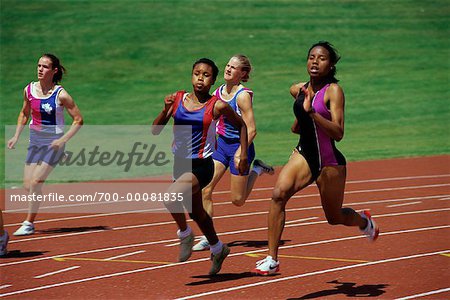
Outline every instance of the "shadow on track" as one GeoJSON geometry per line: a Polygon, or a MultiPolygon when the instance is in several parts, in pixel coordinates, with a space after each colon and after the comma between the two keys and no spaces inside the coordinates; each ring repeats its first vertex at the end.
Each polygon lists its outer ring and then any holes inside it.
{"type": "Polygon", "coordinates": [[[190,286],[197,286],[206,284],[210,284],[224,282],[237,280],[245,278],[259,276],[255,274],[250,272],[244,272],[242,273],[221,273],[214,275],[204,275],[192,276],[192,278],[202,278],[206,279],[201,281],[188,283],[185,285],[190,286]]]}
{"type": "Polygon", "coordinates": [[[9,258],[26,258],[40,256],[50,251],[33,251],[23,252],[20,250],[11,250],[4,256],[0,257],[0,259],[9,258]]]}
{"type": "MultiPolygon", "coordinates": [[[[232,247],[239,246],[250,248],[260,248],[267,247],[268,245],[268,241],[266,240],[256,241],[258,240],[249,240],[245,241],[237,240],[238,241],[234,241],[227,243],[228,247],[232,247]]],[[[280,246],[286,244],[284,243],[289,242],[292,240],[281,240],[280,242],[280,246]]]]}
{"type": "Polygon", "coordinates": [[[339,282],[337,279],[326,283],[339,284],[332,289],[329,289],[315,292],[302,296],[298,298],[288,298],[288,300],[305,299],[311,299],[320,298],[328,296],[339,295],[344,295],[348,297],[379,297],[386,292],[383,289],[389,286],[388,284],[373,284],[375,285],[366,284],[358,286],[356,283],[348,282],[339,282]]]}
{"type": "Polygon", "coordinates": [[[111,230],[111,228],[107,226],[94,226],[90,227],[78,227],[58,228],[52,228],[43,230],[39,230],[35,232],[37,233],[45,234],[62,233],[83,232],[91,231],[104,230],[111,230]]]}

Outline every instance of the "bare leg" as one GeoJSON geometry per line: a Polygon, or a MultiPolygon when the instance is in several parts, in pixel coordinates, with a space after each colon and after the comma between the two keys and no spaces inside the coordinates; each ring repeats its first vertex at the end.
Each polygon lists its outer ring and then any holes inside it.
{"type": "Polygon", "coordinates": [[[358,226],[363,230],[367,225],[367,220],[363,219],[360,215],[350,208],[342,208],[344,198],[344,194],[346,177],[346,166],[329,166],[322,169],[321,173],[317,180],[317,185],[319,189],[321,197],[322,206],[324,210],[328,223],[332,225],[336,225],[341,224],[347,226],[358,226]]]}
{"type": "Polygon", "coordinates": [[[220,180],[223,176],[226,171],[226,167],[220,162],[214,160],[214,176],[210,183],[204,188],[203,188],[202,192],[203,206],[205,210],[212,219],[213,216],[213,207],[212,194],[215,187],[220,180]]]}
{"type": "Polygon", "coordinates": [[[232,203],[237,206],[243,206],[248,198],[253,188],[256,181],[259,176],[257,172],[252,169],[249,174],[245,176],[235,175],[231,174],[231,195],[232,203]]]}
{"type": "Polygon", "coordinates": [[[244,205],[246,200],[249,193],[247,193],[247,187],[249,175],[245,176],[243,176],[235,175],[231,174],[231,197],[232,203],[236,206],[242,206],[244,205]]]}
{"type": "Polygon", "coordinates": [[[248,198],[253,188],[256,181],[259,176],[255,171],[251,170],[248,176],[247,177],[247,183],[246,188],[245,199],[249,199],[248,198]]]}
{"type": "Polygon", "coordinates": [[[214,227],[212,219],[203,208],[202,200],[202,196],[201,192],[193,194],[192,201],[193,201],[191,218],[195,221],[205,237],[206,237],[210,245],[214,245],[218,242],[218,238],[214,227]]]}
{"type": "Polygon", "coordinates": [[[200,188],[200,184],[197,179],[195,175],[191,174],[192,178],[192,212],[190,215],[192,219],[196,222],[198,226],[207,239],[210,244],[213,245],[217,243],[218,239],[213,223],[211,216],[208,215],[203,206],[202,197],[202,191],[200,188]]]}
{"type": "Polygon", "coordinates": [[[294,150],[287,164],[283,168],[280,173],[274,188],[268,218],[268,231],[269,255],[275,260],[277,260],[278,250],[279,244],[285,224],[285,207],[288,201],[294,194],[310,184],[312,176],[308,165],[303,156],[294,150]]]}
{"type": "MultiPolygon", "coordinates": [[[[25,165],[24,172],[24,185],[25,189],[29,191],[30,194],[42,195],[42,187],[45,181],[54,168],[52,166],[44,162],[40,164],[36,164],[36,163],[25,165]]],[[[29,204],[29,208],[27,216],[26,221],[33,223],[37,215],[40,203],[39,201],[30,201],[29,204]]]]}
{"type": "MultiPolygon", "coordinates": [[[[185,205],[184,201],[188,201],[188,199],[192,193],[194,188],[194,184],[193,180],[195,179],[195,184],[199,185],[196,177],[191,173],[186,173],[181,176],[172,184],[168,190],[169,193],[179,193],[183,194],[183,201],[182,203],[177,201],[173,202],[163,202],[171,214],[177,225],[180,231],[185,231],[187,228],[186,216],[184,210],[185,205]]],[[[198,188],[195,189],[198,190],[198,188]]]]}

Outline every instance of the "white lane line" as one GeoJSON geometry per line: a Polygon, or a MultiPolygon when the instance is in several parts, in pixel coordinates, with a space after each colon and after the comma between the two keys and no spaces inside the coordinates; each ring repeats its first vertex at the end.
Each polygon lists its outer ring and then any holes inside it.
{"type": "Polygon", "coordinates": [[[417,201],[415,202],[402,203],[398,204],[390,205],[386,206],[389,208],[396,207],[405,206],[417,204],[423,203],[421,201],[417,201]]]}
{"type": "MultiPolygon", "coordinates": [[[[412,197],[410,198],[386,199],[382,200],[359,202],[349,203],[345,203],[346,206],[367,205],[404,201],[411,200],[432,200],[443,197],[449,195],[437,195],[435,196],[412,197]]],[[[60,238],[101,232],[109,230],[95,230],[91,231],[83,232],[68,233],[56,235],[48,236],[44,236],[28,238],[24,238],[17,240],[13,240],[9,242],[10,244],[30,241],[37,240],[55,238],[60,238]]],[[[111,228],[111,230],[124,230],[157,226],[164,225],[174,224],[174,221],[164,221],[162,222],[143,224],[131,225],[119,227],[111,228]]],[[[245,217],[259,215],[263,215],[268,214],[268,211],[262,211],[260,212],[251,212],[238,214],[234,214],[214,217],[214,219],[219,219],[239,217],[245,217]]],[[[323,207],[321,206],[314,206],[310,207],[306,207],[298,208],[286,209],[286,212],[320,209],[323,207]]],[[[291,198],[296,198],[305,197],[305,195],[301,196],[295,196],[291,198]]],[[[188,222],[193,222],[189,218],[188,222]]],[[[263,200],[269,200],[268,198],[263,200]]]]}
{"type": "MultiPolygon", "coordinates": [[[[435,185],[427,185],[417,186],[401,187],[393,188],[371,189],[365,190],[345,191],[344,193],[345,195],[349,194],[366,193],[371,193],[387,191],[404,190],[413,189],[432,188],[437,187],[450,186],[450,184],[439,184],[435,185]]],[[[317,192],[316,194],[300,195],[295,195],[291,197],[291,199],[298,198],[304,198],[314,196],[320,196],[317,192]]],[[[259,199],[254,199],[245,201],[249,203],[255,202],[258,202],[270,200],[272,198],[261,198],[259,199]]],[[[217,205],[223,205],[225,203],[217,203],[217,205]]]]}
{"type": "Polygon", "coordinates": [[[68,237],[80,235],[89,234],[107,231],[111,231],[106,229],[105,230],[101,229],[103,230],[95,230],[83,232],[79,232],[71,233],[60,234],[48,236],[41,236],[30,238],[26,238],[18,240],[15,240],[9,241],[9,244],[25,242],[31,241],[48,239],[64,237],[68,237]]]}
{"type": "MultiPolygon", "coordinates": [[[[419,179],[436,178],[441,178],[450,177],[450,174],[440,174],[436,175],[432,175],[414,176],[401,177],[381,178],[377,179],[355,180],[350,180],[345,183],[347,184],[357,184],[361,183],[380,182],[392,181],[411,180],[419,179]]],[[[252,191],[261,191],[270,190],[274,188],[272,187],[264,187],[262,188],[253,188],[252,191]]],[[[229,189],[224,191],[219,191],[212,193],[215,194],[223,194],[230,193],[229,189]]]]}
{"type": "MultiPolygon", "coordinates": [[[[126,214],[133,213],[142,213],[155,211],[152,209],[148,209],[146,210],[135,210],[122,212],[106,213],[87,215],[58,218],[43,220],[35,221],[35,224],[51,222],[72,220],[90,218],[106,217],[109,216],[126,214]]],[[[319,194],[313,194],[295,195],[291,198],[304,198],[316,196],[319,196],[319,194]]],[[[392,202],[405,200],[422,199],[427,197],[419,197],[417,198],[406,198],[402,199],[382,200],[387,202],[392,201],[392,202]]],[[[446,195],[441,195],[437,196],[427,196],[430,198],[436,198],[443,197],[438,200],[450,200],[450,196],[446,195]]],[[[257,202],[270,200],[270,198],[259,198],[247,200],[247,202],[257,202]]],[[[244,213],[242,214],[231,215],[225,216],[219,216],[214,218],[223,218],[239,216],[246,216],[250,214],[244,213]]],[[[214,204],[215,206],[220,205],[229,205],[232,203],[228,201],[226,202],[219,202],[214,204]]],[[[7,227],[18,226],[23,223],[14,223],[12,224],[6,224],[3,226],[7,227]]],[[[162,223],[155,223],[158,225],[163,225],[168,224],[173,222],[166,222],[162,223]]],[[[321,208],[321,206],[315,206],[317,207],[305,208],[301,209],[310,209],[321,208]]],[[[367,204],[378,203],[378,202],[373,201],[371,202],[366,202],[367,204]]],[[[250,215],[257,215],[262,213],[253,213],[250,215]]],[[[348,205],[356,205],[359,203],[355,204],[349,203],[348,205]]],[[[127,229],[131,227],[123,227],[127,229]]],[[[121,228],[119,226],[116,230],[121,228]]]]}
{"type": "Polygon", "coordinates": [[[177,299],[189,299],[207,296],[221,293],[239,290],[264,285],[295,279],[335,272],[351,269],[369,266],[399,261],[424,257],[431,256],[447,252],[450,250],[445,250],[443,251],[439,251],[412,255],[386,259],[364,263],[362,263],[346,266],[316,271],[312,272],[289,276],[270,280],[262,281],[250,284],[235,286],[230,288],[220,289],[193,295],[186,296],[177,299]]]}
{"type": "MultiPolygon", "coordinates": [[[[450,174],[444,174],[442,175],[432,175],[422,176],[406,177],[386,178],[374,179],[362,180],[348,181],[345,183],[350,184],[357,183],[378,182],[415,179],[426,178],[434,178],[449,177],[450,174]]],[[[66,205],[40,206],[40,211],[45,210],[64,207],[71,207],[91,205],[110,205],[120,203],[124,203],[129,202],[126,200],[118,200],[120,201],[108,202],[98,202],[82,203],[66,205]]],[[[450,184],[437,184],[435,185],[425,185],[421,187],[412,187],[394,188],[380,189],[380,191],[388,191],[392,190],[412,188],[433,187],[446,186],[450,184]]],[[[5,210],[6,213],[26,211],[29,209],[24,208],[23,209],[5,210]]],[[[253,191],[259,191],[270,190],[274,187],[267,187],[265,188],[254,188],[253,191]]],[[[226,190],[224,191],[218,191],[212,194],[221,194],[230,193],[230,190],[226,190]]],[[[161,209],[153,209],[153,211],[157,211],[166,210],[163,208],[161,209]]],[[[368,190],[367,192],[373,191],[374,190],[368,190]]],[[[366,192],[364,190],[360,192],[366,192]]],[[[308,187],[313,187],[312,185],[308,187]]]]}
{"type": "MultiPolygon", "coordinates": [[[[246,229],[242,230],[232,231],[221,233],[217,233],[218,236],[229,235],[256,231],[265,230],[268,228],[266,227],[262,227],[260,228],[246,229]]],[[[288,221],[286,221],[285,224],[293,224],[311,220],[318,219],[318,217],[310,217],[308,218],[299,219],[288,221]]],[[[179,240],[178,242],[171,244],[164,245],[167,247],[171,247],[180,245],[179,240]]],[[[303,225],[310,225],[314,223],[312,223],[303,223],[303,225]]],[[[321,222],[317,222],[317,224],[322,223],[326,223],[326,221],[319,221],[321,222]]],[[[196,240],[200,240],[199,236],[196,240]]],[[[288,226],[289,228],[289,225],[285,225],[288,226]]]]}
{"type": "MultiPolygon", "coordinates": [[[[72,256],[76,255],[94,253],[122,249],[152,245],[159,244],[171,243],[180,241],[177,239],[170,239],[168,240],[164,240],[133,244],[111,247],[84,251],[66,254],[63,254],[47,257],[36,258],[28,260],[15,261],[10,263],[0,264],[0,267],[25,263],[33,262],[50,259],[57,257],[72,256]]],[[[374,215],[373,218],[390,217],[413,214],[426,213],[430,213],[437,212],[446,211],[450,210],[450,208],[445,208],[441,209],[416,211],[405,212],[380,215],[374,215]]],[[[225,232],[216,234],[219,236],[238,234],[249,232],[259,231],[263,230],[267,230],[267,227],[259,227],[261,228],[256,228],[241,230],[225,232]]],[[[311,225],[324,224],[328,221],[315,221],[317,222],[312,222],[296,224],[289,224],[285,226],[285,228],[311,225]]]]}
{"type": "Polygon", "coordinates": [[[115,256],[108,258],[104,259],[105,261],[112,260],[125,257],[131,256],[137,254],[143,253],[147,251],[143,250],[140,250],[140,251],[133,252],[115,256]]]}
{"type": "Polygon", "coordinates": [[[26,263],[31,263],[46,260],[65,257],[74,256],[85,254],[97,253],[102,252],[122,249],[126,249],[136,247],[148,246],[150,245],[167,243],[176,241],[179,239],[170,239],[168,240],[164,240],[147,242],[134,244],[130,244],[118,246],[103,248],[83,251],[71,253],[55,255],[54,256],[44,257],[26,260],[17,261],[1,264],[0,263],[0,267],[3,267],[12,265],[16,265],[26,263]]]}
{"type": "Polygon", "coordinates": [[[427,292],[414,295],[404,297],[400,298],[395,299],[397,300],[406,300],[413,299],[426,296],[442,293],[450,291],[450,288],[443,288],[445,289],[441,289],[427,292]]]}
{"type": "Polygon", "coordinates": [[[450,186],[450,183],[447,183],[443,184],[433,184],[429,185],[411,186],[400,187],[390,188],[375,189],[365,190],[360,190],[350,191],[346,192],[346,194],[363,193],[379,192],[384,191],[395,191],[402,190],[415,189],[430,188],[441,187],[450,186]]]}
{"type": "MultiPolygon", "coordinates": [[[[413,214],[424,213],[429,213],[445,211],[449,211],[450,209],[450,208],[444,208],[442,209],[425,210],[419,211],[403,212],[378,215],[373,215],[372,217],[376,218],[387,217],[400,216],[413,214]]],[[[269,229],[266,227],[258,227],[260,228],[255,228],[247,229],[217,233],[218,236],[222,236],[238,234],[246,233],[250,232],[263,231],[269,229]]],[[[311,225],[324,224],[328,223],[328,221],[324,220],[323,221],[319,221],[311,222],[296,224],[289,224],[285,225],[285,229],[286,228],[311,225]]],[[[170,246],[175,246],[179,244],[180,243],[173,243],[175,244],[170,244],[170,246]]]]}
{"type": "MultiPolygon", "coordinates": [[[[72,253],[66,254],[62,254],[48,257],[44,257],[27,260],[16,261],[2,264],[0,266],[1,267],[26,263],[30,263],[45,260],[61,257],[69,256],[73,256],[83,254],[87,254],[107,251],[114,250],[145,246],[158,244],[173,243],[179,241],[177,238],[175,239],[161,240],[142,243],[132,244],[112,247],[96,249],[72,253]]],[[[402,215],[439,212],[446,211],[450,210],[450,208],[446,208],[442,209],[405,212],[380,215],[373,215],[374,218],[386,217],[390,217],[402,215]]],[[[228,232],[218,233],[218,236],[237,234],[256,231],[267,230],[267,227],[260,227],[251,229],[241,230],[228,232]]],[[[318,221],[314,222],[310,222],[297,224],[289,224],[284,227],[287,228],[301,226],[314,225],[327,223],[327,221],[318,221]]]]}
{"type": "Polygon", "coordinates": [[[74,266],[70,267],[56,271],[47,273],[40,275],[34,277],[34,278],[39,279],[45,277],[50,276],[61,273],[76,269],[80,267],[81,266],[74,266]]]}
{"type": "MultiPolygon", "coordinates": [[[[37,240],[47,239],[72,236],[93,233],[101,232],[106,230],[93,230],[95,231],[83,232],[72,233],[50,236],[44,236],[25,239],[17,240],[10,241],[9,244],[37,240]]],[[[397,216],[412,214],[433,212],[446,211],[450,210],[450,208],[443,208],[441,209],[436,209],[415,211],[395,213],[390,214],[376,215],[373,217],[397,216]]],[[[119,230],[135,228],[143,228],[148,227],[155,226],[155,224],[139,224],[141,225],[126,226],[124,227],[112,228],[112,230],[119,230]]],[[[217,235],[223,235],[254,231],[266,229],[265,227],[263,228],[250,229],[248,230],[234,231],[230,233],[223,233],[217,235]]],[[[328,221],[319,221],[317,222],[304,223],[297,226],[308,225],[325,223],[328,221]]],[[[161,222],[165,224],[171,224],[175,221],[169,221],[167,222],[161,222]]],[[[263,212],[260,214],[266,214],[269,212],[263,212]]],[[[175,241],[178,239],[171,239],[171,241],[175,241]]],[[[301,209],[293,209],[296,210],[303,210],[301,209]]],[[[192,222],[192,219],[187,221],[192,222]]],[[[285,211],[290,211],[289,209],[285,211]]],[[[289,227],[290,225],[285,226],[289,227]]]]}
{"type": "MultiPolygon", "coordinates": [[[[209,258],[203,258],[201,259],[193,260],[171,264],[144,268],[120,272],[84,278],[76,280],[63,282],[31,288],[0,294],[0,297],[15,295],[20,294],[63,286],[85,282],[102,279],[144,272],[159,269],[194,263],[198,262],[209,261],[209,258]]],[[[298,278],[308,276],[343,270],[362,266],[378,264],[386,262],[395,261],[412,258],[416,258],[426,256],[447,253],[449,250],[435,252],[388,259],[353,265],[345,267],[329,269],[315,272],[297,275],[298,278]]],[[[262,249],[254,251],[237,253],[229,256],[246,255],[244,254],[266,251],[268,249],[262,249]]],[[[287,277],[276,280],[278,281],[291,279],[293,278],[287,277]]],[[[264,281],[259,283],[255,285],[264,284],[264,281]]],[[[354,238],[362,238],[361,236],[353,237],[354,238]]],[[[244,286],[247,287],[255,284],[244,286]]],[[[266,284],[271,282],[266,281],[266,284]]]]}
{"type": "Polygon", "coordinates": [[[300,223],[301,222],[313,220],[320,218],[318,217],[310,217],[306,218],[299,219],[287,221],[286,220],[285,224],[300,223]]]}
{"type": "MultiPolygon", "coordinates": [[[[415,186],[401,187],[391,188],[371,189],[363,190],[345,191],[344,194],[370,193],[388,191],[404,190],[413,189],[432,188],[437,187],[450,186],[450,182],[449,184],[443,184],[427,185],[415,186]]],[[[303,198],[307,196],[320,196],[318,193],[317,194],[303,195],[299,195],[291,197],[292,198],[303,198]]],[[[267,198],[265,199],[256,199],[252,201],[253,200],[247,200],[247,202],[253,202],[270,199],[271,198],[267,198]]]]}
{"type": "Polygon", "coordinates": [[[431,179],[450,177],[450,174],[439,174],[435,175],[424,175],[414,176],[396,177],[382,178],[376,179],[356,180],[348,181],[346,182],[352,184],[357,183],[379,182],[392,181],[411,180],[420,179],[426,179],[433,178],[431,179]]]}
{"type": "MultiPolygon", "coordinates": [[[[134,210],[117,212],[111,213],[107,213],[93,214],[77,216],[64,217],[51,219],[34,221],[34,224],[47,223],[49,222],[64,221],[72,220],[90,218],[96,218],[110,216],[127,214],[136,213],[141,213],[152,212],[155,210],[151,209],[148,209],[144,210],[134,210]]],[[[4,225],[6,227],[17,226],[22,225],[22,223],[14,223],[10,224],[4,225]]]]}
{"type": "Polygon", "coordinates": [[[7,285],[2,285],[1,284],[0,289],[4,289],[13,286],[9,284],[5,284],[7,285]]]}

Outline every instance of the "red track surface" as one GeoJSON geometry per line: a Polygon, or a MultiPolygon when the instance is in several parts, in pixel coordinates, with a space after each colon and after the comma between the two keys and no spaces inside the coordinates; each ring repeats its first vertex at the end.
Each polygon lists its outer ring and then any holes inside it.
{"type": "MultiPolygon", "coordinates": [[[[293,197],[288,204],[287,222],[280,251],[281,271],[276,276],[262,277],[253,276],[250,272],[257,260],[262,259],[267,251],[267,214],[272,189],[277,175],[260,177],[246,205],[238,208],[228,202],[229,181],[227,177],[219,184],[215,197],[215,226],[220,238],[231,246],[231,254],[225,261],[221,272],[216,277],[209,277],[209,252],[195,252],[188,262],[175,263],[178,251],[175,226],[168,214],[136,213],[113,215],[97,215],[40,214],[36,224],[38,231],[34,236],[12,238],[9,245],[10,256],[0,259],[1,276],[0,296],[17,299],[59,299],[63,298],[138,299],[196,298],[255,299],[310,299],[327,297],[337,299],[357,296],[390,299],[419,295],[426,299],[450,299],[450,155],[418,158],[349,163],[345,204],[357,210],[369,209],[382,230],[378,241],[372,244],[354,228],[327,225],[321,208],[317,188],[313,185],[293,197]]],[[[11,234],[24,218],[24,214],[6,213],[5,218],[6,228],[11,234]]],[[[195,232],[200,235],[197,225],[192,225],[195,232]]]]}

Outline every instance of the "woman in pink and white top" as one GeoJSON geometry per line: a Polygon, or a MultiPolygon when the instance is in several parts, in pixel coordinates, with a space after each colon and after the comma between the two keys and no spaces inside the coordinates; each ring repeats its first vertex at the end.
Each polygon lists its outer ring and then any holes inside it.
{"type": "MultiPolygon", "coordinates": [[[[19,113],[15,135],[7,143],[8,149],[13,149],[18,140],[21,133],[31,117],[30,128],[30,142],[25,163],[23,184],[25,189],[31,194],[42,194],[42,186],[50,173],[64,155],[64,148],[67,141],[73,137],[83,123],[83,118],[76,104],[69,94],[59,83],[62,79],[65,69],[55,55],[47,53],[41,56],[37,65],[38,82],[32,82],[24,88],[22,108],[19,113]],[[70,129],[64,134],[64,108],[73,119],[70,129]]],[[[30,202],[28,214],[22,226],[13,234],[17,236],[33,234],[35,230],[33,222],[36,218],[39,202],[30,202]]]]}

